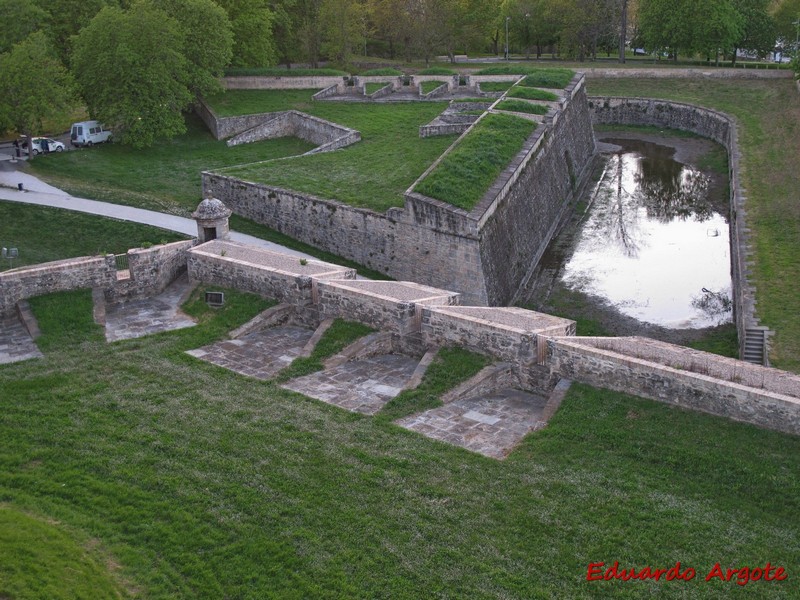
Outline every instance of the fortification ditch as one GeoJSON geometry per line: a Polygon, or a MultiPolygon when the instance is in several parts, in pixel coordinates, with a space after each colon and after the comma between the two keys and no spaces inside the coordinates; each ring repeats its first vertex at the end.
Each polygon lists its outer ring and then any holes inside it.
{"type": "MultiPolygon", "coordinates": [[[[751,254],[749,237],[745,220],[746,196],[741,186],[740,171],[741,154],[738,145],[738,138],[735,120],[730,116],[720,112],[683,103],[641,98],[609,97],[590,97],[589,105],[594,123],[614,125],[641,125],[683,130],[712,139],[726,148],[729,159],[730,203],[730,239],[734,316],[739,338],[740,356],[745,356],[745,344],[749,332],[764,330],[755,312],[755,289],[747,279],[747,263],[751,254]]],[[[766,360],[765,349],[762,360],[766,360]]]]}

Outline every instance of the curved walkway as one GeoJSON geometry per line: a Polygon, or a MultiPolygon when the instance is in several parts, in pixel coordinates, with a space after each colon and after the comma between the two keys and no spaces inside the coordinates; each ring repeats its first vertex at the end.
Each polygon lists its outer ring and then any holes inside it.
{"type": "MultiPolygon", "coordinates": [[[[193,237],[197,235],[197,226],[195,220],[154,211],[71,196],[27,173],[15,169],[9,170],[0,168],[0,200],[46,206],[81,212],[154,226],[193,237]],[[19,191],[18,183],[22,183],[24,191],[19,191]]],[[[262,247],[274,251],[305,258],[314,258],[309,255],[253,236],[231,231],[230,236],[231,241],[262,247]]],[[[12,161],[5,161],[5,165],[10,165],[12,161]]]]}

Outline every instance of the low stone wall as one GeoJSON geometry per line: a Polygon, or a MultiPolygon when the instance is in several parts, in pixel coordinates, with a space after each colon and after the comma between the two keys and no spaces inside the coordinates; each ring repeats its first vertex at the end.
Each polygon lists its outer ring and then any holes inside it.
{"type": "Polygon", "coordinates": [[[514,307],[500,308],[466,307],[433,307],[425,307],[422,313],[422,332],[425,343],[431,346],[457,346],[517,364],[527,364],[537,361],[537,340],[540,335],[566,336],[575,334],[575,322],[573,321],[514,307]]]}
{"type": "Polygon", "coordinates": [[[659,343],[655,351],[650,340],[627,339],[614,341],[612,347],[625,349],[624,353],[597,347],[609,342],[598,343],[591,339],[556,338],[548,340],[550,369],[565,378],[686,408],[725,417],[800,436],[800,399],[795,395],[800,384],[800,380],[797,376],[712,355],[700,357],[703,353],[692,352],[696,368],[701,363],[711,371],[726,371],[731,382],[708,375],[670,366],[669,361],[674,360],[678,366],[686,364],[687,349],[675,346],[667,353],[667,344],[659,343]],[[636,358],[636,346],[645,348],[644,355],[652,359],[636,358]],[[758,387],[762,382],[765,388],[758,387]]]}
{"type": "Polygon", "coordinates": [[[195,111],[212,133],[217,140],[226,139],[251,129],[264,122],[281,114],[273,112],[227,117],[218,117],[213,110],[204,100],[200,99],[195,107],[195,111]]]}
{"type": "Polygon", "coordinates": [[[432,305],[447,306],[460,303],[459,294],[408,282],[396,282],[359,280],[346,282],[336,281],[318,282],[317,302],[321,318],[342,318],[356,321],[403,336],[419,332],[423,307],[432,305]]]}
{"type": "Polygon", "coordinates": [[[688,131],[711,139],[724,146],[728,152],[729,162],[730,200],[730,226],[731,268],[733,287],[734,318],[736,323],[740,348],[740,356],[744,356],[745,331],[762,327],[755,309],[755,288],[748,279],[748,265],[753,253],[746,221],[746,195],[741,183],[741,154],[738,144],[738,135],[735,120],[724,113],[688,104],[651,99],[616,97],[593,97],[588,99],[593,121],[600,124],[647,125],[688,131]]]}
{"type": "Polygon", "coordinates": [[[791,70],[772,68],[716,68],[710,69],[659,67],[647,68],[625,68],[600,67],[580,70],[588,77],[621,78],[636,78],[701,79],[715,78],[720,79],[776,79],[793,77],[791,70]]]}
{"type": "Polygon", "coordinates": [[[94,288],[110,289],[116,284],[116,272],[115,259],[113,255],[93,257],[85,257],[45,263],[29,267],[22,267],[0,273],[0,313],[4,318],[15,314],[17,302],[33,297],[54,293],[79,289],[94,288]]]}
{"type": "Polygon", "coordinates": [[[298,258],[262,249],[219,240],[215,240],[198,246],[188,252],[188,272],[191,280],[246,291],[294,305],[304,305],[313,303],[312,281],[329,279],[355,279],[355,270],[313,260],[302,261],[298,258]]]}
{"type": "Polygon", "coordinates": [[[158,246],[146,249],[138,248],[129,250],[127,254],[128,260],[130,279],[115,282],[113,288],[105,289],[105,301],[112,302],[148,297],[161,293],[180,275],[187,270],[187,251],[194,246],[194,240],[186,240],[158,246]]]}
{"type": "Polygon", "coordinates": [[[227,144],[231,146],[269,139],[292,136],[302,139],[318,146],[305,154],[329,151],[348,146],[361,140],[360,132],[295,110],[264,115],[264,120],[251,128],[230,139],[227,144]]]}
{"type": "Polygon", "coordinates": [[[451,124],[433,125],[424,125],[419,127],[419,136],[423,138],[447,135],[459,135],[465,132],[473,123],[449,123],[451,124]]]}
{"type": "Polygon", "coordinates": [[[336,85],[343,94],[349,77],[345,76],[303,76],[299,77],[291,76],[284,77],[276,76],[229,76],[222,79],[222,86],[227,89],[323,89],[336,85]]]}

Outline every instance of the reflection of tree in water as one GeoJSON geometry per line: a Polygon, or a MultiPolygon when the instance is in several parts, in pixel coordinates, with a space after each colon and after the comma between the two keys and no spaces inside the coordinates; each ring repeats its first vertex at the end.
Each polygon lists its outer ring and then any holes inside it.
{"type": "Polygon", "coordinates": [[[732,311],[732,301],[729,288],[718,292],[702,288],[701,293],[691,298],[691,306],[697,310],[705,314],[709,319],[716,320],[718,325],[727,321],[732,311]]]}
{"type": "Polygon", "coordinates": [[[647,142],[639,141],[635,150],[641,154],[638,163],[638,172],[633,175],[637,185],[640,204],[647,209],[648,216],[662,222],[668,222],[676,217],[684,220],[693,216],[699,223],[712,217],[713,211],[708,192],[710,178],[699,171],[689,168],[673,159],[674,148],[647,142]]]}
{"type": "Polygon", "coordinates": [[[610,239],[617,242],[625,256],[633,258],[638,256],[641,243],[639,232],[639,200],[623,184],[625,171],[630,168],[626,159],[625,153],[617,153],[609,157],[605,178],[597,194],[602,194],[602,199],[594,210],[594,220],[593,227],[597,232],[595,239],[600,246],[606,245],[610,239]]]}
{"type": "Polygon", "coordinates": [[[665,223],[677,218],[683,220],[693,217],[698,222],[706,221],[713,216],[714,210],[710,201],[708,191],[710,178],[701,172],[686,168],[675,162],[681,168],[679,173],[671,179],[653,179],[644,173],[644,165],[647,161],[643,159],[640,163],[642,170],[635,175],[637,183],[637,195],[641,205],[645,207],[649,217],[665,223]]]}
{"type": "Polygon", "coordinates": [[[597,243],[602,244],[615,239],[626,257],[637,258],[642,242],[639,221],[642,216],[665,223],[675,219],[685,220],[691,217],[700,222],[713,218],[714,210],[709,197],[710,177],[673,160],[674,148],[637,140],[608,140],[625,146],[622,151],[609,155],[605,178],[599,189],[602,198],[594,212],[595,222],[592,227],[597,230],[597,243]],[[632,189],[626,188],[625,181],[631,184],[632,189]]]}

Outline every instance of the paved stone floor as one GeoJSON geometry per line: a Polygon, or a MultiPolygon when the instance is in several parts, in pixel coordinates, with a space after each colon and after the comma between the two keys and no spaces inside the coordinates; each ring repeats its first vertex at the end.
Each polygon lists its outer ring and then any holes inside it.
{"type": "Polygon", "coordinates": [[[404,355],[381,355],[363,359],[350,361],[332,369],[298,378],[287,383],[283,387],[340,407],[355,412],[372,416],[400,392],[413,374],[419,361],[404,355]]]}
{"type": "Polygon", "coordinates": [[[22,361],[43,356],[23,325],[18,318],[16,316],[4,319],[0,319],[0,364],[4,364],[22,361]]]}
{"type": "Polygon", "coordinates": [[[313,334],[314,330],[297,326],[277,326],[249,334],[237,339],[223,341],[198,349],[187,351],[188,354],[241,374],[264,380],[271,378],[279,371],[289,365],[300,353],[313,334]]]}
{"type": "Polygon", "coordinates": [[[444,406],[396,421],[401,426],[431,438],[441,440],[493,458],[502,459],[530,432],[543,426],[541,417],[547,398],[512,389],[503,389],[484,395],[455,401],[444,406]]]}
{"type": "Polygon", "coordinates": [[[158,295],[147,299],[132,301],[117,305],[111,305],[107,306],[105,332],[106,340],[110,342],[119,340],[136,338],[151,334],[194,326],[195,322],[189,317],[180,311],[180,305],[190,289],[188,277],[184,275],[171,284],[165,291],[158,295]]]}

